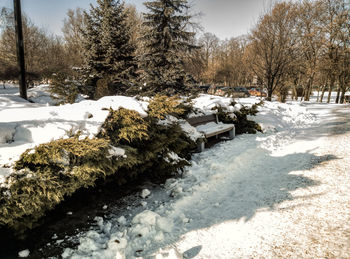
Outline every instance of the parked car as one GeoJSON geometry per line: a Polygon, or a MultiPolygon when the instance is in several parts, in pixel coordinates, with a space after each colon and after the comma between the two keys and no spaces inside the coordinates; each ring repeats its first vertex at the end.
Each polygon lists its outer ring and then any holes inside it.
{"type": "Polygon", "coordinates": [[[243,98],[250,97],[250,94],[248,90],[244,87],[234,87],[232,93],[232,97],[240,98],[245,97],[243,98]]]}
{"type": "Polygon", "coordinates": [[[253,96],[262,97],[266,97],[267,95],[265,92],[258,88],[253,88],[249,90],[250,95],[253,96]]]}
{"type": "Polygon", "coordinates": [[[200,92],[204,93],[208,93],[209,88],[210,90],[210,85],[201,85],[199,86],[200,92]]]}
{"type": "Polygon", "coordinates": [[[249,97],[250,95],[248,91],[245,87],[217,87],[215,94],[221,96],[229,96],[235,98],[249,97]]]}

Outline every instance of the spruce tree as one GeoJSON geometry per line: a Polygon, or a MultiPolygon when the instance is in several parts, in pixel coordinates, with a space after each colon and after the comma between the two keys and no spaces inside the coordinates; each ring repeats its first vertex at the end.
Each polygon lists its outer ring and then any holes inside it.
{"type": "Polygon", "coordinates": [[[143,38],[145,42],[145,53],[142,58],[142,69],[144,73],[145,85],[145,91],[150,94],[161,93],[167,94],[184,93],[188,91],[187,80],[187,75],[184,69],[184,63],[183,56],[196,46],[192,45],[194,33],[186,31],[186,26],[192,17],[187,12],[189,8],[187,0],[156,0],[144,3],[149,12],[144,15],[144,23],[146,30],[143,38]]]}
{"type": "Polygon", "coordinates": [[[96,97],[94,94],[96,90],[97,82],[101,80],[107,81],[110,94],[125,93],[132,83],[136,76],[136,63],[134,55],[135,51],[135,47],[130,40],[131,34],[130,27],[127,22],[127,14],[125,10],[124,3],[117,0],[97,0],[97,7],[91,6],[90,13],[85,13],[86,21],[86,28],[84,33],[85,65],[83,69],[87,85],[91,86],[88,92],[91,97],[96,97]]]}

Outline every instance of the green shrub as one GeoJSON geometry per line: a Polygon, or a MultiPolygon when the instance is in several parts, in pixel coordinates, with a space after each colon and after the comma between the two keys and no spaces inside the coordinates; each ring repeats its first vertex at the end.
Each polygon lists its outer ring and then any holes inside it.
{"type": "Polygon", "coordinates": [[[65,196],[70,195],[80,188],[93,186],[96,180],[104,177],[117,171],[118,168],[125,166],[125,159],[111,157],[110,152],[111,147],[109,141],[104,139],[87,139],[79,140],[76,136],[75,138],[61,139],[40,145],[33,150],[28,150],[22,154],[20,159],[16,163],[15,168],[18,172],[13,174],[8,178],[8,182],[11,182],[8,189],[4,187],[0,189],[0,224],[9,226],[19,231],[32,227],[38,219],[44,215],[46,211],[51,209],[63,200],[65,196]]]}
{"type": "Polygon", "coordinates": [[[71,103],[70,104],[74,103],[78,95],[79,91],[79,87],[81,87],[80,83],[74,80],[69,79],[65,74],[61,73],[55,75],[49,89],[51,96],[53,99],[58,101],[58,105],[59,104],[71,103]]]}
{"type": "Polygon", "coordinates": [[[173,115],[175,116],[183,114],[185,111],[180,105],[181,103],[178,97],[176,96],[169,97],[165,96],[157,95],[150,102],[148,107],[149,111],[148,110],[149,117],[159,119],[164,119],[166,114],[167,115],[173,115]]]}
{"type": "Polygon", "coordinates": [[[42,144],[33,149],[25,151],[16,163],[14,169],[18,171],[7,178],[8,187],[0,187],[0,225],[5,225],[20,232],[33,227],[40,218],[48,211],[64,200],[65,197],[71,195],[79,189],[93,186],[98,179],[106,179],[107,176],[117,184],[121,184],[143,173],[155,177],[166,177],[176,172],[181,171],[184,166],[189,165],[190,152],[196,145],[182,130],[180,126],[176,123],[165,125],[158,123],[160,118],[164,118],[167,112],[174,114],[181,114],[182,110],[177,108],[175,99],[170,98],[170,104],[168,98],[159,98],[152,104],[150,109],[152,116],[142,118],[137,112],[121,108],[117,111],[110,109],[108,117],[102,126],[101,131],[95,139],[81,139],[77,136],[65,139],[61,139],[42,144]],[[125,155],[110,152],[117,147],[125,149],[125,155]],[[162,107],[159,111],[156,107],[162,107]]]}
{"type": "Polygon", "coordinates": [[[140,116],[140,114],[135,111],[122,108],[118,110],[109,109],[109,114],[102,126],[102,129],[98,136],[102,138],[109,138],[114,145],[124,144],[128,144],[136,139],[141,141],[149,138],[148,133],[149,123],[140,116]]]}

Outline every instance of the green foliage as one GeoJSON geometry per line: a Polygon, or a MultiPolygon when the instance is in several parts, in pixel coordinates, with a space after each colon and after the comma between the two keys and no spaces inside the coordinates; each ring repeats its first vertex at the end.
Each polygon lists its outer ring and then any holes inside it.
{"type": "Polygon", "coordinates": [[[97,100],[105,96],[111,95],[110,94],[111,92],[109,88],[110,80],[109,81],[108,77],[104,77],[106,78],[102,78],[98,80],[97,79],[96,85],[96,89],[94,95],[94,99],[97,100]]]}
{"type": "MultiPolygon", "coordinates": [[[[258,107],[264,103],[260,101],[260,103],[252,105],[252,107],[248,109],[245,105],[239,110],[241,111],[236,111],[234,112],[235,118],[232,117],[228,111],[221,107],[216,108],[218,112],[219,121],[221,121],[225,123],[231,123],[235,124],[235,128],[236,134],[245,134],[243,133],[255,134],[257,131],[262,132],[260,125],[253,121],[249,120],[248,121],[247,115],[254,116],[256,115],[258,111],[258,107]]],[[[234,106],[236,103],[234,102],[230,105],[234,106]]]]}
{"type": "Polygon", "coordinates": [[[119,110],[115,110],[111,109],[109,114],[102,126],[99,136],[103,138],[109,138],[114,145],[120,145],[118,144],[126,145],[135,140],[141,141],[149,138],[148,133],[149,124],[136,111],[120,108],[119,110]]]}
{"type": "MultiPolygon", "coordinates": [[[[131,42],[131,32],[130,27],[127,21],[127,13],[125,10],[124,3],[119,0],[97,0],[97,7],[91,6],[90,12],[85,14],[86,24],[86,28],[83,34],[84,42],[84,67],[83,72],[86,80],[86,84],[90,86],[88,91],[91,97],[97,98],[95,94],[98,80],[109,78],[108,93],[113,94],[121,93],[126,94],[126,90],[129,88],[136,77],[136,69],[137,65],[135,57],[135,47],[131,42]]],[[[100,96],[105,93],[105,87],[99,91],[100,96]]],[[[103,83],[100,87],[105,86],[103,83]]]]}
{"type": "Polygon", "coordinates": [[[64,200],[65,197],[71,195],[79,189],[93,186],[98,179],[106,179],[113,180],[117,184],[121,184],[142,174],[163,178],[180,171],[184,166],[189,165],[190,151],[197,145],[189,139],[177,123],[166,125],[160,124],[158,119],[165,115],[167,111],[174,113],[182,113],[175,98],[170,98],[170,104],[168,103],[169,99],[159,97],[154,103],[152,116],[142,118],[137,112],[121,108],[116,111],[111,109],[107,118],[102,127],[101,131],[95,139],[80,139],[78,135],[65,139],[59,139],[36,147],[23,153],[15,165],[16,172],[7,179],[8,187],[0,187],[0,225],[5,225],[14,229],[19,232],[35,226],[40,218],[48,211],[64,200]],[[114,154],[111,150],[116,147],[125,149],[125,156],[114,154]],[[156,112],[157,106],[162,107],[162,111],[156,112]]]}
{"type": "Polygon", "coordinates": [[[145,33],[143,37],[145,45],[145,53],[142,57],[141,64],[146,84],[144,91],[148,94],[163,93],[161,94],[172,95],[178,93],[187,93],[190,89],[188,83],[189,79],[184,69],[184,57],[189,51],[197,47],[192,44],[194,37],[194,33],[186,31],[186,25],[190,23],[191,16],[187,12],[189,7],[186,0],[156,0],[144,3],[149,12],[144,15],[144,21],[145,33]]]}
{"type": "Polygon", "coordinates": [[[15,166],[17,173],[11,175],[7,181],[11,182],[8,189],[4,187],[0,188],[0,225],[7,225],[18,231],[23,231],[34,226],[38,219],[45,215],[46,211],[51,209],[63,200],[65,196],[70,195],[80,188],[86,188],[93,185],[97,179],[105,177],[116,172],[121,167],[126,166],[125,159],[123,159],[111,156],[109,152],[111,147],[109,141],[104,139],[87,139],[79,140],[76,136],[75,138],[61,139],[40,145],[33,150],[26,151],[17,162],[15,166]]]}
{"type": "Polygon", "coordinates": [[[60,104],[71,103],[71,104],[75,102],[76,99],[79,92],[80,85],[77,81],[69,79],[65,74],[61,73],[54,75],[53,80],[49,88],[51,96],[53,99],[58,100],[59,105],[60,104]]]}
{"type": "Polygon", "coordinates": [[[90,161],[95,159],[101,152],[105,154],[107,149],[108,151],[110,145],[109,142],[104,139],[87,139],[79,140],[77,136],[76,137],[65,139],[61,139],[37,146],[34,150],[29,149],[22,154],[19,161],[17,161],[15,165],[15,169],[19,170],[22,168],[28,168],[35,169],[35,168],[55,165],[55,166],[63,168],[68,165],[72,163],[82,163],[86,161],[90,161]]]}
{"type": "Polygon", "coordinates": [[[157,95],[150,101],[148,108],[148,113],[150,117],[160,119],[164,119],[166,114],[167,115],[181,115],[185,112],[184,108],[180,106],[180,101],[178,97],[176,96],[169,97],[165,96],[157,95]]]}

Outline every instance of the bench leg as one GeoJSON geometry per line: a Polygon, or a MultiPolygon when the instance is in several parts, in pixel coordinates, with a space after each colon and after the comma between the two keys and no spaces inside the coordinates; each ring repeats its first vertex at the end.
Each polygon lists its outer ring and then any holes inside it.
{"type": "Polygon", "coordinates": [[[229,137],[230,139],[234,139],[235,135],[235,128],[233,128],[233,129],[229,131],[229,137]]]}
{"type": "Polygon", "coordinates": [[[200,140],[197,146],[197,150],[199,153],[203,151],[204,151],[205,147],[205,142],[202,140],[200,140]]]}

